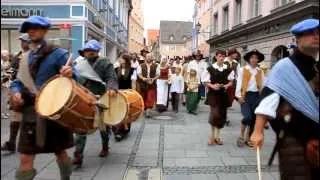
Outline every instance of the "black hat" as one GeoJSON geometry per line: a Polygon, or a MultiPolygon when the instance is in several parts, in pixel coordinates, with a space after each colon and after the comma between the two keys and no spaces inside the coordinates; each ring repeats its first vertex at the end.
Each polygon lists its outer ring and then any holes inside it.
{"type": "Polygon", "coordinates": [[[140,54],[143,55],[141,54],[145,52],[146,53],[150,53],[150,52],[146,46],[145,49],[144,47],[141,51],[140,49],[140,54]]]}
{"type": "Polygon", "coordinates": [[[197,50],[193,55],[194,60],[196,57],[196,56],[200,56],[201,59],[203,59],[203,55],[200,50],[197,50]]]}
{"type": "Polygon", "coordinates": [[[256,49],[253,49],[253,50],[249,52],[244,55],[244,60],[248,62],[249,62],[250,57],[253,55],[257,55],[259,60],[258,63],[262,62],[264,59],[265,58],[263,54],[256,49]]]}

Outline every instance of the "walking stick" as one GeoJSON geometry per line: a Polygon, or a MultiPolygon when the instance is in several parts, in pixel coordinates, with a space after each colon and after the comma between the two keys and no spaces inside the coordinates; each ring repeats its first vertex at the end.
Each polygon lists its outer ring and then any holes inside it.
{"type": "Polygon", "coordinates": [[[260,147],[257,147],[257,151],[256,149],[257,153],[257,162],[258,176],[258,180],[262,180],[261,173],[261,167],[260,152],[260,147]]]}

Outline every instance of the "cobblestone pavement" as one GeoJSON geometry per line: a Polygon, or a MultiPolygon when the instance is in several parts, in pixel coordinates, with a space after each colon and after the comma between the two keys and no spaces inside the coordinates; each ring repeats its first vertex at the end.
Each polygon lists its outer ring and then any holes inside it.
{"type": "MultiPolygon", "coordinates": [[[[207,146],[207,138],[210,132],[210,128],[207,122],[208,116],[208,107],[204,105],[200,105],[200,110],[197,116],[187,114],[184,107],[180,107],[181,111],[177,115],[171,112],[167,112],[160,115],[154,112],[152,119],[146,119],[142,118],[134,123],[129,137],[121,142],[116,142],[111,137],[111,148],[109,156],[105,158],[99,158],[98,155],[101,146],[99,134],[97,132],[93,135],[88,136],[88,140],[85,152],[83,168],[74,171],[71,180],[87,180],[91,179],[98,180],[132,180],[145,179],[160,180],[160,179],[169,180],[257,180],[256,161],[256,156],[255,151],[245,147],[240,149],[236,145],[236,140],[239,134],[241,115],[239,111],[239,106],[235,103],[232,109],[229,110],[228,117],[231,121],[231,126],[223,128],[221,137],[224,141],[224,146],[207,146]]],[[[35,180],[54,180],[59,179],[59,172],[54,158],[52,154],[38,155],[35,161],[35,166],[38,173],[35,180]]],[[[266,167],[267,162],[273,147],[275,138],[272,130],[267,130],[265,134],[265,145],[261,152],[262,160],[263,180],[278,180],[278,175],[277,158],[275,159],[274,164],[271,168],[266,167]]],[[[8,180],[14,180],[14,173],[18,164],[18,153],[9,155],[2,152],[1,157],[1,179],[8,180]]],[[[9,128],[9,120],[1,120],[1,143],[8,139],[9,128]]],[[[68,150],[71,156],[74,148],[68,150]]]]}

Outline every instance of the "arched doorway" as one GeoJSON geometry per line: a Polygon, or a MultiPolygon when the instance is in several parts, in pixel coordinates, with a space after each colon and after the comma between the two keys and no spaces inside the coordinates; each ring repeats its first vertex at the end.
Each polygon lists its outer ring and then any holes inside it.
{"type": "Polygon", "coordinates": [[[276,63],[277,61],[281,59],[289,56],[290,54],[287,47],[283,45],[282,45],[275,47],[272,51],[271,55],[271,59],[272,65],[276,63]]]}

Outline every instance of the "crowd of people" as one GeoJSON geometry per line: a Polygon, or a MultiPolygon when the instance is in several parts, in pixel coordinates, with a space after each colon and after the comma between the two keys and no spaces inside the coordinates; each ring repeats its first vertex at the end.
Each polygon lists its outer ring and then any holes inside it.
{"type": "MultiPolygon", "coordinates": [[[[243,117],[237,142],[237,146],[261,147],[263,140],[263,129],[268,127],[268,120],[277,133],[277,141],[276,150],[280,152],[280,166],[281,176],[283,180],[301,177],[312,179],[319,176],[319,161],[314,160],[319,157],[319,140],[320,136],[319,115],[313,112],[319,112],[319,88],[317,84],[319,80],[319,62],[315,63],[316,54],[319,50],[319,20],[312,19],[301,22],[294,26],[290,31],[297,37],[297,47],[292,55],[282,60],[273,67],[269,74],[261,64],[266,57],[259,50],[254,49],[244,54],[243,58],[246,64],[241,67],[241,55],[236,49],[218,50],[212,60],[206,60],[199,50],[191,55],[183,57],[164,57],[158,62],[146,47],[139,53],[121,53],[114,63],[107,58],[100,55],[101,45],[97,40],[88,40],[79,52],[79,56],[70,66],[67,62],[68,56],[67,50],[47,43],[45,36],[51,25],[48,19],[38,16],[31,16],[21,25],[20,32],[24,34],[19,39],[21,43],[21,52],[12,58],[7,51],[1,51],[1,74],[2,88],[10,87],[9,106],[15,116],[10,124],[10,138],[0,149],[15,152],[17,132],[20,128],[20,137],[18,147],[20,154],[20,165],[16,173],[16,180],[32,180],[36,174],[33,163],[36,153],[55,153],[62,180],[70,179],[72,164],[82,167],[87,134],[76,134],[75,141],[71,131],[52,121],[47,121],[37,117],[34,111],[35,95],[44,83],[57,74],[74,79],[85,87],[98,97],[106,93],[110,96],[116,96],[118,89],[135,89],[143,98],[146,118],[152,118],[152,109],[161,113],[169,110],[170,100],[173,113],[179,113],[179,108],[184,107],[189,114],[198,115],[198,106],[202,99],[204,104],[208,105],[210,110],[208,117],[211,133],[208,139],[208,145],[223,145],[221,130],[231,122],[227,118],[227,111],[233,104],[235,99],[240,105],[243,117]],[[25,67],[29,67],[30,75],[34,82],[34,87],[30,86],[22,73],[25,67]],[[69,157],[65,149],[76,146],[73,161],[69,157]],[[304,171],[295,171],[286,167],[295,167],[300,167],[304,171]],[[299,162],[294,158],[299,156],[299,162]],[[312,81],[310,87],[308,81],[312,81]]],[[[105,125],[99,127],[102,143],[102,148],[99,157],[107,157],[109,150],[109,138],[112,131],[117,141],[121,141],[129,134],[131,125],[128,123],[113,127],[105,125]]],[[[8,114],[2,114],[2,118],[7,118],[8,114]]]]}

